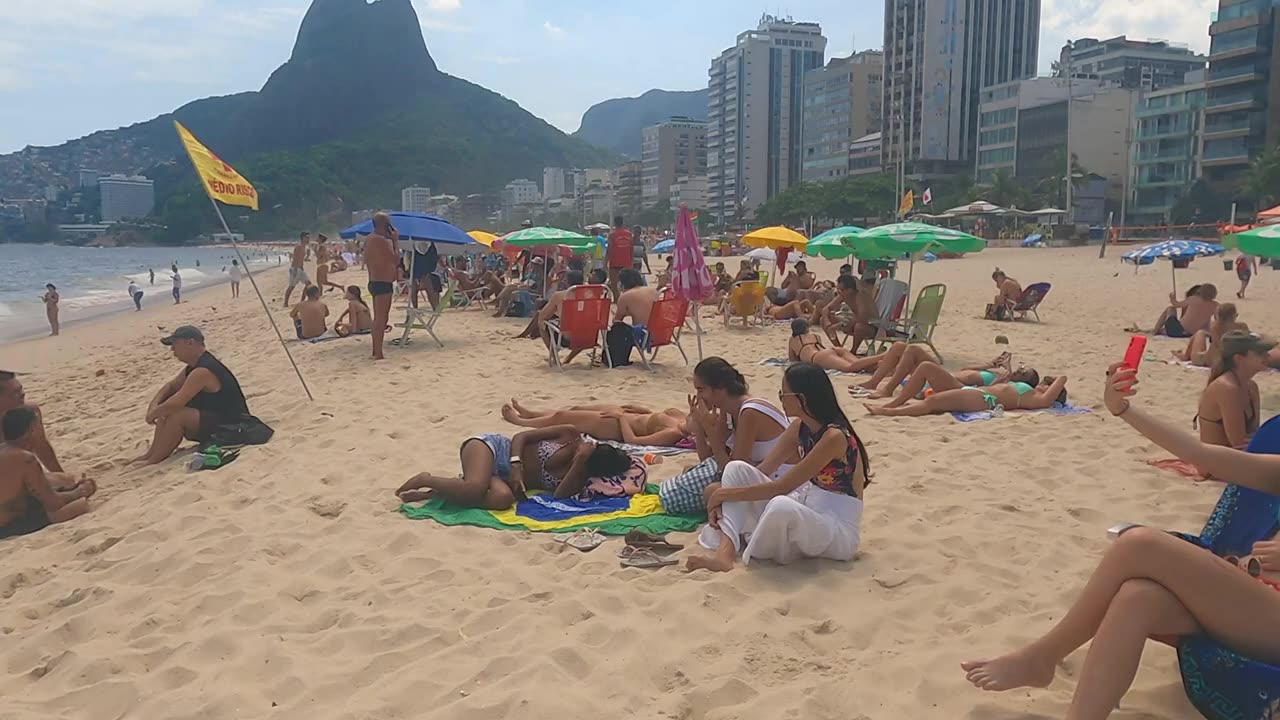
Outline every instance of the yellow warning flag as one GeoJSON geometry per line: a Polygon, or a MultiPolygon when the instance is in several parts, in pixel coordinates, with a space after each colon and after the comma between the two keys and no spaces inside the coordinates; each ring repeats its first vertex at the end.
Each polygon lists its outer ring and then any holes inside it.
{"type": "Polygon", "coordinates": [[[183,125],[175,121],[175,128],[197,173],[211,198],[230,205],[249,207],[253,210],[258,210],[258,197],[255,188],[229,165],[223,161],[196,139],[183,125]]]}
{"type": "Polygon", "coordinates": [[[908,190],[904,196],[899,207],[898,214],[904,216],[914,208],[914,195],[912,190],[908,190]]]}

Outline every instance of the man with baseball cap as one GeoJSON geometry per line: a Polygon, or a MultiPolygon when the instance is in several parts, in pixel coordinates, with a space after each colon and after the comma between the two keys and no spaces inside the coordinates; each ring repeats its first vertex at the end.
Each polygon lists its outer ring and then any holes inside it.
{"type": "Polygon", "coordinates": [[[156,426],[150,449],[134,461],[148,465],[158,464],[172,455],[184,438],[200,442],[207,440],[220,425],[236,422],[249,414],[246,400],[235,375],[206,349],[204,336],[198,328],[189,325],[180,327],[161,341],[185,367],[177,376],[162,387],[150,403],[146,416],[147,423],[156,426]]]}

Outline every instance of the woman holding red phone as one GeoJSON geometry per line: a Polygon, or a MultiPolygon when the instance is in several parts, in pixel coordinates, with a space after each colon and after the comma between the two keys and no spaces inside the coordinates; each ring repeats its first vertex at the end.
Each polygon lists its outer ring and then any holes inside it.
{"type": "MultiPolygon", "coordinates": [[[[1147,638],[1204,634],[1249,658],[1280,665],[1280,588],[1255,578],[1203,548],[1152,528],[1136,527],[1124,532],[1109,548],[1076,602],[1048,633],[1024,647],[998,658],[961,663],[969,681],[982,690],[1003,691],[1021,687],[1047,687],[1054,678],[1056,665],[1086,642],[1092,641],[1067,716],[1069,720],[1105,719],[1113,712],[1132,683],[1147,638]]],[[[1280,455],[1254,454],[1202,442],[1131,403],[1138,383],[1137,372],[1121,363],[1110,367],[1104,399],[1108,410],[1158,445],[1199,468],[1207,477],[1280,496],[1280,455]]],[[[1269,565],[1275,558],[1263,558],[1263,570],[1280,570],[1269,565]]]]}

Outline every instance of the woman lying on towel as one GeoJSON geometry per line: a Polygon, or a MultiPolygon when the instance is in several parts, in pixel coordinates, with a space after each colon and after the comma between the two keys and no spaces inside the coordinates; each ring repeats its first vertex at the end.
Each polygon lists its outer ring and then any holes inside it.
{"type": "Polygon", "coordinates": [[[918,365],[895,396],[893,392],[894,386],[870,395],[870,399],[893,397],[884,407],[889,408],[900,407],[910,400],[921,397],[924,393],[932,394],[966,388],[987,388],[1009,383],[1018,383],[1027,387],[1037,387],[1041,382],[1039,373],[1035,369],[1022,367],[1014,371],[1002,370],[962,370],[952,373],[934,362],[925,361],[918,365]]]}
{"type": "Polygon", "coordinates": [[[823,369],[847,373],[858,373],[877,366],[879,362],[879,356],[864,358],[859,358],[852,352],[842,347],[826,348],[821,337],[812,331],[810,323],[803,319],[794,319],[791,324],[792,336],[788,344],[788,356],[791,361],[814,364],[823,369]]]}
{"type": "Polygon", "coordinates": [[[690,556],[687,561],[688,569],[731,570],[739,554],[747,565],[755,558],[787,563],[807,556],[846,561],[853,559],[859,546],[864,489],[869,472],[868,453],[839,405],[831,382],[822,367],[802,362],[785,370],[780,397],[786,415],[796,417],[758,468],[741,461],[731,461],[724,470],[721,482],[710,485],[705,494],[709,523],[700,530],[699,542],[715,554],[690,556]],[[770,477],[790,456],[799,452],[801,460],[777,479],[770,477]]]}
{"type": "Polygon", "coordinates": [[[807,317],[814,312],[814,303],[807,299],[798,299],[787,302],[782,298],[780,290],[774,286],[765,290],[765,295],[770,304],[764,310],[765,314],[775,320],[791,320],[796,318],[807,317]]]}
{"type": "Polygon", "coordinates": [[[491,510],[504,510],[526,497],[526,490],[541,490],[552,493],[557,499],[578,496],[593,478],[611,478],[623,475],[632,467],[632,458],[625,452],[613,446],[583,440],[578,429],[568,425],[548,427],[519,433],[511,438],[493,433],[467,438],[461,446],[462,477],[444,477],[421,472],[395,491],[401,501],[407,503],[439,497],[452,504],[491,510]]]}
{"type": "MultiPolygon", "coordinates": [[[[965,387],[937,391],[922,400],[914,400],[905,394],[911,387],[904,389],[903,395],[883,406],[864,404],[869,413],[876,416],[901,416],[914,417],[955,412],[971,412],[994,411],[998,407],[1007,410],[1042,410],[1067,402],[1066,377],[1055,378],[1046,376],[1036,385],[1019,381],[1012,381],[983,388],[965,387]]],[[[946,383],[939,375],[938,380],[946,383]]]]}
{"type": "MultiPolygon", "coordinates": [[[[901,384],[913,374],[921,364],[930,362],[930,350],[924,345],[895,342],[888,351],[878,357],[879,361],[871,378],[850,388],[852,393],[855,389],[875,391],[868,397],[875,399],[891,397],[901,384]]],[[[965,368],[951,374],[963,385],[979,386],[983,387],[1008,380],[1012,372],[1010,365],[1012,358],[1007,352],[980,367],[965,368]]]]}
{"type": "Polygon", "coordinates": [[[1218,308],[1208,330],[1199,330],[1193,335],[1184,351],[1173,351],[1172,354],[1175,359],[1200,367],[1213,367],[1220,354],[1220,342],[1223,335],[1234,330],[1245,331],[1250,330],[1246,324],[1238,321],[1238,309],[1233,303],[1222,303],[1218,308]]]}
{"type": "MultiPolygon", "coordinates": [[[[1152,528],[1136,527],[1126,531],[1112,543],[1074,604],[1047,634],[1027,645],[999,658],[961,663],[969,681],[982,690],[1003,691],[1024,687],[1046,687],[1054,680],[1056,666],[1086,642],[1092,642],[1083,666],[1076,674],[1074,697],[1066,717],[1076,720],[1099,720],[1112,714],[1131,685],[1148,638],[1202,635],[1250,659],[1273,665],[1280,664],[1280,589],[1194,544],[1152,528]]],[[[1199,441],[1133,403],[1137,372],[1115,364],[1111,368],[1104,398],[1107,409],[1154,443],[1200,469],[1210,478],[1280,496],[1280,455],[1252,454],[1199,441]]],[[[1264,570],[1280,569],[1267,565],[1276,561],[1268,555],[1262,564],[1264,570]]]]}
{"type": "Polygon", "coordinates": [[[659,412],[637,406],[592,405],[572,407],[554,411],[541,411],[529,409],[513,398],[511,403],[502,407],[502,415],[510,424],[530,428],[541,428],[566,425],[574,427],[581,433],[598,439],[640,445],[672,447],[689,435],[686,412],[672,408],[659,412]]]}
{"type": "Polygon", "coordinates": [[[1276,347],[1275,343],[1251,332],[1233,331],[1224,335],[1218,343],[1220,349],[1207,386],[1201,395],[1196,421],[1202,442],[1243,449],[1259,426],[1260,416],[1260,390],[1253,377],[1267,369],[1269,352],[1276,347]]]}

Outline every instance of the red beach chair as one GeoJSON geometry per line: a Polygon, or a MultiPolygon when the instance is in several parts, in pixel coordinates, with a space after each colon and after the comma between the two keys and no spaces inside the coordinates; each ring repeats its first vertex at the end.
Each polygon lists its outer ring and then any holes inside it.
{"type": "Polygon", "coordinates": [[[563,302],[559,319],[545,322],[551,342],[550,357],[554,365],[563,371],[563,366],[559,354],[560,348],[576,351],[591,350],[591,358],[594,365],[597,348],[603,348],[606,360],[609,356],[605,336],[609,328],[611,303],[609,289],[603,285],[580,285],[569,289],[563,302]]]}
{"type": "Polygon", "coordinates": [[[684,322],[689,310],[689,300],[678,298],[668,290],[663,292],[659,299],[653,306],[647,326],[642,331],[638,328],[636,342],[641,362],[647,369],[652,369],[652,364],[659,348],[666,346],[674,346],[679,350],[687,366],[688,358],[680,343],[679,338],[684,322]]]}

